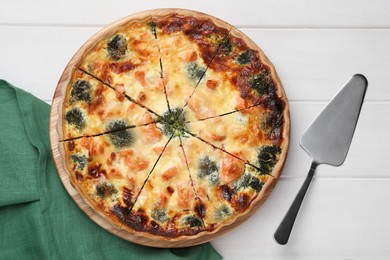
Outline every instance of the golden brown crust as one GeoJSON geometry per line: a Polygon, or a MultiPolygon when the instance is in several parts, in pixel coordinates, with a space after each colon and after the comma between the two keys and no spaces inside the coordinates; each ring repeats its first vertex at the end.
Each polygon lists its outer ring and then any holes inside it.
{"type": "MultiPolygon", "coordinates": [[[[79,187],[78,182],[74,175],[69,174],[70,180],[72,184],[81,195],[85,202],[105,219],[118,228],[124,229],[134,237],[151,239],[143,244],[154,245],[153,241],[157,241],[166,240],[169,246],[193,245],[206,242],[240,224],[249,217],[260,207],[271,192],[281,174],[287,154],[289,143],[290,120],[289,119],[289,105],[279,78],[274,67],[259,47],[244,34],[230,25],[214,17],[201,13],[188,10],[176,9],[160,9],[141,13],[124,18],[103,29],[84,44],[75,55],[69,64],[62,77],[60,82],[69,82],[72,74],[72,68],[81,66],[85,55],[95,48],[97,43],[110,37],[120,30],[124,30],[127,25],[135,21],[143,23],[153,21],[158,23],[163,21],[169,17],[176,16],[184,19],[189,16],[197,19],[210,20],[216,25],[230,32],[230,36],[243,39],[249,48],[256,51],[260,57],[261,63],[265,65],[269,69],[272,79],[275,84],[276,96],[284,100],[283,119],[283,130],[281,136],[281,153],[278,161],[271,173],[272,177],[268,179],[260,191],[246,208],[232,217],[211,228],[201,232],[175,237],[171,237],[156,235],[149,233],[136,231],[132,228],[124,224],[111,212],[104,211],[90,196],[85,190],[79,187]]],[[[66,139],[64,132],[64,123],[59,119],[56,128],[61,129],[59,136],[60,140],[66,139]]],[[[65,109],[65,102],[59,101],[59,111],[60,118],[63,118],[65,109]]],[[[62,157],[66,156],[66,143],[60,143],[59,148],[62,152],[62,157]]],[[[58,88],[63,97],[70,91],[70,87],[58,88]]],[[[71,166],[66,162],[64,163],[67,173],[72,172],[71,166]]],[[[64,85],[59,84],[59,87],[64,85]]]]}

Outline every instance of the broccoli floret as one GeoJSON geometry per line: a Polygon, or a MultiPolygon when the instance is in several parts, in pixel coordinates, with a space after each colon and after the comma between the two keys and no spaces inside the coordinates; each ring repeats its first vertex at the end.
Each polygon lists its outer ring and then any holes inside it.
{"type": "Polygon", "coordinates": [[[204,156],[199,160],[198,167],[198,177],[201,178],[206,177],[206,175],[208,179],[212,184],[217,185],[219,182],[219,176],[218,167],[216,163],[217,162],[212,161],[208,156],[204,156]]]}
{"type": "Polygon", "coordinates": [[[249,183],[249,186],[257,192],[259,192],[262,188],[264,184],[264,183],[257,178],[252,176],[252,177],[249,183]]]}
{"type": "Polygon", "coordinates": [[[215,171],[211,173],[208,177],[208,179],[212,184],[217,185],[219,184],[219,180],[220,180],[218,171],[215,171]]]}
{"type": "Polygon", "coordinates": [[[198,167],[198,177],[200,178],[208,176],[209,181],[214,184],[218,184],[219,180],[218,166],[217,166],[216,162],[212,161],[208,156],[204,156],[199,160],[198,167]]]}
{"type": "Polygon", "coordinates": [[[188,64],[187,69],[188,74],[190,78],[198,81],[202,78],[206,70],[206,69],[200,66],[196,63],[194,62],[192,62],[188,64]]]}
{"type": "Polygon", "coordinates": [[[111,121],[108,126],[108,130],[110,131],[114,131],[126,129],[128,127],[127,123],[123,120],[119,120],[115,121],[111,121]]]}
{"type": "Polygon", "coordinates": [[[126,53],[127,49],[127,42],[126,38],[122,35],[120,34],[116,34],[107,44],[107,51],[111,57],[112,59],[117,60],[121,59],[126,53]]]}
{"type": "Polygon", "coordinates": [[[232,40],[228,37],[224,39],[221,43],[219,49],[219,54],[220,54],[228,56],[231,52],[233,48],[231,41],[232,40]]]}
{"type": "Polygon", "coordinates": [[[168,216],[167,218],[166,213],[164,209],[154,209],[152,212],[152,218],[158,221],[163,223],[167,221],[168,221],[168,216]]]}
{"type": "Polygon", "coordinates": [[[256,191],[259,192],[261,189],[264,183],[261,181],[256,177],[247,172],[245,172],[240,178],[233,183],[232,184],[232,185],[236,191],[250,187],[256,191]]]}
{"type": "Polygon", "coordinates": [[[246,188],[249,186],[249,183],[252,176],[249,173],[245,172],[241,177],[234,182],[233,181],[232,185],[236,191],[237,190],[238,190],[246,188]]]}
{"type": "Polygon", "coordinates": [[[84,128],[85,126],[85,120],[83,112],[78,108],[73,108],[66,113],[65,116],[66,121],[71,125],[73,125],[78,129],[80,130],[84,128]]]}
{"type": "Polygon", "coordinates": [[[281,148],[279,146],[273,145],[268,145],[261,147],[258,155],[259,169],[260,174],[268,174],[272,172],[273,168],[279,160],[279,156],[281,152],[281,148]]]}
{"type": "Polygon", "coordinates": [[[255,75],[254,75],[249,78],[249,83],[250,85],[258,94],[263,95],[267,95],[274,92],[274,84],[269,74],[260,73],[255,75]]]}
{"type": "Polygon", "coordinates": [[[72,156],[71,154],[71,158],[73,162],[77,164],[77,169],[82,170],[84,169],[87,164],[87,159],[86,155],[73,154],[72,156]]]}
{"type": "Polygon", "coordinates": [[[203,226],[202,220],[197,217],[196,217],[192,215],[185,217],[183,221],[184,221],[185,224],[190,226],[191,227],[199,227],[203,226]]]}
{"type": "Polygon", "coordinates": [[[211,160],[210,159],[208,156],[205,156],[200,159],[198,167],[198,176],[201,177],[207,176],[214,172],[218,172],[218,168],[215,162],[211,160]]]}
{"type": "Polygon", "coordinates": [[[228,206],[224,205],[222,206],[215,211],[215,219],[218,220],[223,220],[230,216],[232,213],[232,211],[228,206]]]}
{"type": "Polygon", "coordinates": [[[111,141],[116,148],[123,148],[128,146],[132,144],[133,140],[133,137],[130,130],[125,128],[128,127],[128,126],[125,121],[121,120],[111,122],[108,127],[109,131],[110,131],[109,136],[110,141],[111,141]]]}
{"type": "Polygon", "coordinates": [[[155,22],[151,21],[147,24],[149,28],[157,40],[157,31],[156,33],[157,24],[155,22]]]}
{"type": "Polygon", "coordinates": [[[263,119],[260,122],[260,126],[263,131],[272,139],[276,139],[280,138],[282,129],[283,119],[283,113],[285,106],[285,104],[283,100],[278,98],[279,99],[271,99],[273,100],[266,99],[265,98],[264,103],[269,110],[265,115],[263,119]]]}
{"type": "Polygon", "coordinates": [[[279,138],[281,134],[281,127],[283,120],[282,114],[277,111],[273,111],[266,114],[266,116],[261,120],[260,125],[261,129],[272,139],[279,138]]]}
{"type": "Polygon", "coordinates": [[[73,84],[73,88],[71,92],[71,101],[80,101],[78,100],[89,102],[91,101],[91,97],[90,93],[91,89],[91,84],[88,82],[84,80],[78,80],[73,84]]]}
{"type": "Polygon", "coordinates": [[[96,185],[96,193],[99,197],[104,198],[113,194],[117,193],[117,189],[110,183],[105,181],[96,185]]]}
{"type": "Polygon", "coordinates": [[[246,50],[246,51],[240,54],[237,58],[237,62],[242,65],[245,64],[249,63],[251,60],[252,55],[250,50],[246,50]]]}
{"type": "Polygon", "coordinates": [[[163,133],[167,136],[185,136],[186,126],[185,122],[186,122],[185,116],[181,109],[177,108],[178,109],[171,109],[171,110],[164,113],[161,121],[163,125],[163,133]]]}

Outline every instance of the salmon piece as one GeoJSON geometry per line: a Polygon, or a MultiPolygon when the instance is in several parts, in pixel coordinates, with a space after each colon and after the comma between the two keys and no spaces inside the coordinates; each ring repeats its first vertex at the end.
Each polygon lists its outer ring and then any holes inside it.
{"type": "Polygon", "coordinates": [[[132,156],[134,153],[134,151],[130,149],[126,150],[123,150],[118,153],[119,156],[123,157],[132,156]]]}
{"type": "Polygon", "coordinates": [[[90,138],[84,137],[80,139],[80,145],[85,148],[88,149],[89,149],[90,143],[90,138]]]}
{"type": "Polygon", "coordinates": [[[124,160],[125,164],[132,168],[135,168],[132,166],[133,162],[132,164],[133,158],[129,156],[125,156],[127,157],[124,157],[124,160]]]}
{"type": "Polygon", "coordinates": [[[177,171],[177,167],[173,166],[175,167],[172,167],[167,170],[161,174],[161,177],[163,181],[167,181],[173,178],[177,175],[178,169],[177,171]]]}
{"type": "Polygon", "coordinates": [[[189,52],[184,55],[184,61],[188,62],[192,62],[197,60],[197,55],[195,51],[191,51],[189,52]]]}
{"type": "Polygon", "coordinates": [[[104,154],[105,146],[106,145],[102,144],[99,146],[99,152],[100,154],[104,154]]]}
{"type": "Polygon", "coordinates": [[[156,127],[155,124],[149,124],[151,125],[147,125],[144,130],[144,134],[142,136],[143,142],[147,144],[151,144],[156,143],[162,139],[162,134],[161,130],[156,127]]]}
{"type": "Polygon", "coordinates": [[[190,206],[190,198],[193,198],[194,196],[193,187],[192,189],[191,183],[181,183],[177,184],[178,200],[178,206],[181,208],[187,208],[187,210],[190,206]]]}
{"type": "Polygon", "coordinates": [[[212,134],[211,137],[212,140],[215,141],[219,142],[224,140],[226,139],[226,135],[220,135],[212,134]]]}
{"type": "Polygon", "coordinates": [[[166,207],[168,200],[168,199],[165,195],[161,193],[158,201],[157,205],[162,208],[166,207]]]}
{"type": "Polygon", "coordinates": [[[204,187],[198,186],[197,189],[197,194],[199,197],[199,198],[203,199],[207,199],[207,193],[204,187]]]}
{"type": "Polygon", "coordinates": [[[153,119],[150,113],[145,113],[142,119],[142,123],[144,124],[148,124],[150,125],[145,126],[143,130],[144,134],[142,136],[144,142],[148,144],[155,143],[161,140],[162,136],[162,132],[156,126],[156,124],[150,124],[151,123],[153,122],[153,119]]]}
{"type": "Polygon", "coordinates": [[[204,103],[204,101],[199,98],[195,97],[197,96],[193,96],[191,97],[193,98],[189,99],[188,104],[189,108],[195,113],[195,117],[198,119],[201,119],[216,116],[216,112],[211,108],[207,107],[204,103]]]}
{"type": "Polygon", "coordinates": [[[154,147],[152,150],[157,154],[161,154],[163,152],[164,148],[164,146],[160,146],[162,147],[154,147]]]}
{"type": "Polygon", "coordinates": [[[84,137],[80,139],[80,145],[85,148],[89,151],[89,155],[92,156],[97,154],[97,146],[92,138],[90,138],[84,137]]]}
{"type": "Polygon", "coordinates": [[[128,107],[127,112],[129,113],[130,112],[135,108],[136,104],[131,102],[128,107]]]}
{"type": "Polygon", "coordinates": [[[143,71],[136,71],[134,74],[136,80],[140,82],[143,88],[144,87],[145,89],[146,85],[145,76],[145,72],[143,71]]]}
{"type": "Polygon", "coordinates": [[[237,110],[241,110],[246,108],[247,106],[246,101],[242,98],[239,96],[236,98],[236,102],[235,109],[237,110]]]}
{"type": "Polygon", "coordinates": [[[130,169],[136,171],[141,171],[147,168],[149,164],[149,160],[145,159],[147,158],[140,157],[134,156],[132,162],[130,165],[130,169]]]}
{"type": "Polygon", "coordinates": [[[153,119],[150,113],[145,113],[142,119],[142,123],[145,124],[147,124],[153,122],[153,119]]]}
{"type": "Polygon", "coordinates": [[[125,89],[124,88],[124,84],[116,84],[115,87],[116,92],[123,93],[124,93],[125,89]]]}
{"type": "Polygon", "coordinates": [[[117,154],[123,159],[125,163],[128,167],[131,172],[138,172],[143,170],[147,168],[149,164],[149,160],[143,157],[135,155],[133,150],[124,150],[122,151],[121,151],[117,154]]]}
{"type": "Polygon", "coordinates": [[[111,178],[120,179],[124,177],[116,170],[117,169],[111,168],[109,172],[110,179],[111,178]]]}
{"type": "Polygon", "coordinates": [[[106,161],[109,166],[111,166],[113,161],[115,160],[116,156],[117,155],[113,152],[112,152],[109,157],[108,157],[106,161]]]}
{"type": "MultiPolygon", "coordinates": [[[[222,160],[221,175],[221,180],[226,183],[228,183],[233,181],[239,178],[243,173],[245,169],[245,165],[244,162],[230,155],[225,153],[222,160]]],[[[232,153],[236,156],[238,155],[236,154],[232,153]]]]}
{"type": "Polygon", "coordinates": [[[215,89],[216,89],[219,84],[220,83],[216,80],[209,80],[206,82],[206,86],[209,88],[214,90],[215,89]]]}
{"type": "Polygon", "coordinates": [[[124,84],[116,84],[115,87],[116,94],[116,98],[121,102],[123,102],[125,98],[124,91],[125,93],[124,84]]]}

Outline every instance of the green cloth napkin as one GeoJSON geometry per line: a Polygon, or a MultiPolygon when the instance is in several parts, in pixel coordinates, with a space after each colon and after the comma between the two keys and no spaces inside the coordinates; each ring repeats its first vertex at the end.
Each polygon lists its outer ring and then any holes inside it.
{"type": "Polygon", "coordinates": [[[117,237],[106,231],[91,220],[76,205],[65,190],[60,180],[52,158],[49,140],[49,118],[50,106],[28,93],[11,85],[4,80],[0,80],[0,259],[160,259],[218,259],[222,257],[208,244],[180,249],[158,249],[137,245],[117,237]]]}

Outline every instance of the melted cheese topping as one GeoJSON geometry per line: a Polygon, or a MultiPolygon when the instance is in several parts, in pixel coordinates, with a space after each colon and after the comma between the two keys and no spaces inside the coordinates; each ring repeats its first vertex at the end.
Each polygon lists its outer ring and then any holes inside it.
{"type": "Polygon", "coordinates": [[[105,208],[108,212],[114,204],[118,204],[122,206],[132,206],[146,179],[151,171],[165,144],[169,140],[160,131],[154,123],[149,125],[126,130],[125,131],[129,134],[124,138],[131,139],[127,144],[125,140],[120,140],[122,135],[117,135],[118,132],[94,137],[84,137],[70,142],[67,144],[68,164],[72,171],[71,175],[82,188],[85,193],[99,205],[105,205],[105,208]],[[105,183],[115,188],[116,192],[107,196],[103,196],[97,187],[99,183],[105,183]],[[127,190],[128,199],[124,200],[124,189],[127,190]]]}
{"type": "Polygon", "coordinates": [[[133,212],[137,212],[141,211],[146,213],[149,218],[147,225],[151,225],[154,221],[154,225],[158,225],[160,230],[165,230],[168,234],[170,229],[183,229],[192,228],[193,223],[199,223],[200,226],[193,226],[198,229],[201,225],[201,219],[194,210],[196,205],[195,194],[192,186],[190,176],[186,164],[184,155],[180,146],[179,138],[175,138],[170,141],[155,168],[148,179],[133,208],[133,212]]]}
{"type": "Polygon", "coordinates": [[[258,175],[257,172],[247,165],[226,153],[219,150],[195,138],[185,139],[184,148],[188,157],[188,162],[197,195],[204,206],[203,220],[205,225],[206,230],[211,229],[230,219],[247,208],[250,202],[255,198],[262,187],[268,180],[271,176],[258,175]]]}
{"type": "Polygon", "coordinates": [[[284,140],[282,135],[284,101],[280,101],[268,69],[261,63],[258,52],[249,49],[243,40],[228,34],[228,30],[219,28],[210,21],[174,15],[156,18],[155,28],[146,22],[128,22],[96,43],[84,56],[80,68],[92,76],[76,70],[68,87],[64,108],[64,136],[69,139],[76,138],[65,143],[67,164],[73,181],[87,198],[110,217],[114,215],[134,231],[147,232],[158,236],[171,237],[196,234],[205,230],[212,231],[247,210],[253,200],[261,194],[262,187],[274,177],[261,171],[268,170],[267,154],[263,155],[265,159],[260,159],[260,149],[265,146],[280,147],[284,140]],[[174,111],[173,116],[178,115],[176,108],[183,109],[184,125],[166,116],[170,108],[174,111]],[[109,126],[119,121],[129,129],[119,131],[109,126]],[[70,121],[66,119],[66,114],[75,109],[79,110],[70,121]],[[74,85],[80,80],[87,82],[80,85],[77,91],[73,91],[74,85]],[[84,120],[83,126],[78,125],[80,112],[84,120]],[[180,135],[170,139],[171,132],[180,135]],[[165,125],[172,122],[170,130],[165,125]]]}
{"type": "Polygon", "coordinates": [[[164,90],[163,83],[161,79],[160,56],[155,36],[146,23],[134,22],[124,26],[124,28],[114,32],[111,36],[100,41],[85,57],[81,66],[85,70],[89,72],[109,84],[113,87],[121,90],[134,100],[147,107],[159,114],[164,113],[167,109],[167,104],[164,98],[164,90]],[[127,45],[127,49],[123,57],[117,60],[112,58],[107,50],[107,44],[117,35],[121,35],[126,39],[127,45]]]}
{"type": "Polygon", "coordinates": [[[223,73],[213,71],[212,69],[208,69],[204,76],[204,77],[189,100],[188,105],[185,109],[186,117],[188,121],[195,121],[219,115],[237,110],[246,107],[244,100],[240,97],[240,93],[230,82],[223,73]]]}
{"type": "Polygon", "coordinates": [[[149,122],[146,117],[149,112],[145,109],[127,100],[121,93],[117,92],[81,71],[76,70],[69,84],[64,106],[64,136],[66,139],[84,136],[89,136],[99,134],[110,131],[110,125],[116,121],[123,121],[126,126],[132,126],[141,125],[149,122]],[[68,115],[72,115],[75,111],[79,111],[80,114],[76,114],[79,124],[75,124],[72,120],[67,119],[68,115]],[[80,120],[83,120],[80,126],[80,120]]]}
{"type": "Polygon", "coordinates": [[[188,99],[193,92],[196,86],[206,70],[207,66],[201,57],[201,51],[197,45],[193,44],[181,30],[170,34],[165,34],[159,29],[157,36],[158,43],[160,50],[163,69],[163,76],[169,103],[172,108],[182,107],[186,104],[188,99]]]}
{"type": "Polygon", "coordinates": [[[260,166],[257,158],[261,145],[270,145],[274,143],[268,139],[265,132],[262,129],[261,123],[265,121],[266,111],[262,106],[254,106],[254,107],[235,112],[224,116],[216,117],[211,119],[189,123],[188,126],[189,131],[206,141],[218,147],[231,153],[236,153],[239,158],[250,163],[255,166],[260,166]]]}

